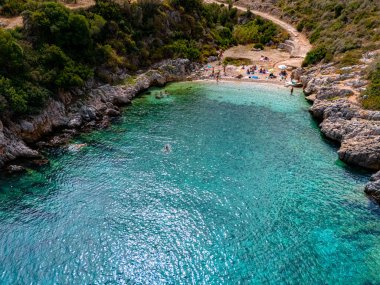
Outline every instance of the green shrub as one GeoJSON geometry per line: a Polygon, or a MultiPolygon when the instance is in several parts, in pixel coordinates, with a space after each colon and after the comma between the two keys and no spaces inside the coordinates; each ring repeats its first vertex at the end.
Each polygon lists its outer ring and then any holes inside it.
{"type": "Polygon", "coordinates": [[[233,32],[233,36],[237,43],[242,44],[247,44],[259,41],[259,37],[258,32],[259,34],[258,26],[252,21],[244,25],[240,25],[236,26],[233,32]]]}
{"type": "Polygon", "coordinates": [[[365,93],[365,99],[362,100],[362,104],[364,108],[368,109],[379,110],[380,108],[380,61],[379,59],[377,63],[371,72],[369,78],[371,82],[367,89],[365,93]]]}
{"type": "Polygon", "coordinates": [[[194,41],[182,40],[178,40],[174,42],[163,47],[163,52],[165,56],[166,57],[183,58],[187,58],[192,60],[196,60],[200,58],[201,54],[200,50],[199,49],[194,41]]]}
{"type": "Polygon", "coordinates": [[[317,63],[323,60],[328,52],[328,51],[324,46],[320,46],[313,49],[309,52],[307,54],[302,64],[303,67],[305,67],[309,65],[317,63]]]}
{"type": "Polygon", "coordinates": [[[177,7],[183,7],[186,12],[200,11],[202,8],[202,1],[200,0],[171,0],[170,3],[172,6],[177,7]]]}
{"type": "Polygon", "coordinates": [[[256,49],[264,50],[262,49],[264,49],[264,45],[260,43],[255,43],[257,44],[254,44],[253,48],[256,49]]]}
{"type": "Polygon", "coordinates": [[[334,7],[335,17],[336,18],[337,18],[341,16],[343,9],[344,11],[344,6],[342,4],[338,4],[334,7]]]}
{"type": "Polygon", "coordinates": [[[223,65],[233,65],[237,66],[244,65],[248,65],[252,64],[252,61],[250,59],[246,58],[238,58],[226,57],[223,61],[223,65]]]}
{"type": "Polygon", "coordinates": [[[241,44],[258,43],[264,45],[270,42],[278,43],[286,39],[288,35],[284,33],[275,25],[272,22],[266,21],[259,17],[243,25],[236,25],[233,32],[233,36],[237,43],[241,44]]]}
{"type": "Polygon", "coordinates": [[[353,50],[346,52],[339,60],[339,62],[340,66],[344,67],[345,66],[349,66],[358,64],[360,59],[362,56],[362,54],[360,50],[353,50]]]}
{"type": "Polygon", "coordinates": [[[26,111],[27,110],[27,106],[26,95],[24,92],[20,92],[20,90],[16,90],[11,80],[2,76],[0,76],[0,94],[5,98],[12,109],[17,112],[21,113],[26,111]]]}
{"type": "Polygon", "coordinates": [[[24,57],[22,48],[16,40],[12,35],[11,32],[1,29],[0,30],[0,74],[7,75],[7,76],[19,73],[23,67],[23,61],[24,57]]]}
{"type": "Polygon", "coordinates": [[[300,21],[297,25],[296,28],[298,32],[302,32],[304,28],[304,21],[300,21]]]}
{"type": "Polygon", "coordinates": [[[18,15],[19,14],[25,9],[25,5],[27,1],[27,0],[5,0],[1,1],[0,2],[0,15],[9,16],[9,17],[18,15]]]}
{"type": "Polygon", "coordinates": [[[319,39],[321,31],[318,29],[316,30],[311,34],[309,38],[310,42],[310,43],[314,43],[315,42],[319,39]]]}

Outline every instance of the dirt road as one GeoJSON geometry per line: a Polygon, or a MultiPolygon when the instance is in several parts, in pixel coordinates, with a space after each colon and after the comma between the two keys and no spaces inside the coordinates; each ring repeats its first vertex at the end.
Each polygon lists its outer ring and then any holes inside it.
{"type": "MultiPolygon", "coordinates": [[[[251,10],[252,13],[266,19],[271,21],[279,26],[288,32],[290,36],[290,40],[294,48],[290,54],[290,58],[285,61],[281,61],[281,63],[285,64],[288,62],[293,66],[300,66],[303,60],[307,53],[311,50],[312,46],[309,41],[304,34],[300,33],[291,25],[274,16],[267,13],[256,10],[251,10]]],[[[237,5],[232,6],[238,9],[238,10],[245,11],[247,10],[247,7],[237,5]]],[[[223,3],[215,0],[205,0],[206,3],[214,3],[221,4],[223,3]]]]}

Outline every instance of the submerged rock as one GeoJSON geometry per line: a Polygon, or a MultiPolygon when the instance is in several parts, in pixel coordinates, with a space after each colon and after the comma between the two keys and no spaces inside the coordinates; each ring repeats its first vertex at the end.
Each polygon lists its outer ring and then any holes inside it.
{"type": "Polygon", "coordinates": [[[34,166],[40,167],[41,166],[49,164],[49,160],[45,158],[41,159],[36,159],[31,161],[31,164],[34,166]]]}
{"type": "Polygon", "coordinates": [[[10,165],[5,169],[10,173],[18,173],[26,171],[26,170],[23,166],[17,165],[10,165]]]}
{"type": "Polygon", "coordinates": [[[69,151],[76,152],[87,146],[87,144],[85,143],[81,144],[70,144],[67,148],[69,151]]]}

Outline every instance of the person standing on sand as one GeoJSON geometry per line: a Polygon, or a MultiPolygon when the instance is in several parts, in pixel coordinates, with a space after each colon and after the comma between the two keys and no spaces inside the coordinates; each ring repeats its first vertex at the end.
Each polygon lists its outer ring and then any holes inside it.
{"type": "Polygon", "coordinates": [[[219,54],[218,55],[218,60],[220,61],[223,57],[223,50],[220,50],[219,54]]]}
{"type": "Polygon", "coordinates": [[[220,77],[220,73],[221,73],[219,69],[216,75],[216,81],[218,84],[220,77]]]}

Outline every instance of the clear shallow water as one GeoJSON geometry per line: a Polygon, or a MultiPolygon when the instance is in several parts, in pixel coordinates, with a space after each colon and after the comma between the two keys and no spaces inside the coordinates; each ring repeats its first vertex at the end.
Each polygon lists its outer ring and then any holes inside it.
{"type": "Polygon", "coordinates": [[[141,97],[125,110],[125,116],[108,130],[83,135],[75,142],[89,144],[79,152],[62,151],[51,155],[51,166],[17,177],[2,179],[0,192],[0,284],[276,284],[375,284],[380,282],[380,211],[361,191],[369,174],[353,171],[337,160],[336,149],[324,141],[316,125],[307,112],[308,106],[301,95],[290,96],[284,88],[225,83],[221,84],[179,83],[167,87],[172,96],[162,100],[155,99],[154,94],[141,97]],[[165,144],[171,144],[171,153],[162,151],[165,144]]]}

